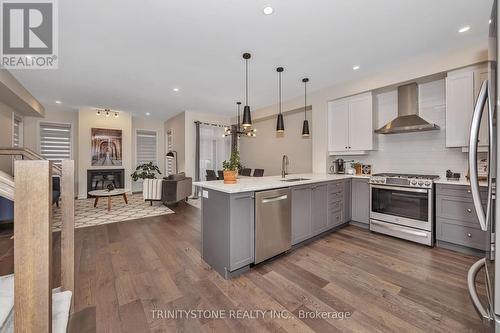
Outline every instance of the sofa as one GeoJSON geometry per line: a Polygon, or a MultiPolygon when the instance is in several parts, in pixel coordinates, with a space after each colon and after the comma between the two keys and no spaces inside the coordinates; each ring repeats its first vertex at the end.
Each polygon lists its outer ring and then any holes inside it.
{"type": "Polygon", "coordinates": [[[183,200],[187,200],[192,193],[192,177],[186,177],[184,172],[180,172],[182,173],[173,174],[163,178],[162,189],[162,200],[165,205],[175,204],[183,200]]]}

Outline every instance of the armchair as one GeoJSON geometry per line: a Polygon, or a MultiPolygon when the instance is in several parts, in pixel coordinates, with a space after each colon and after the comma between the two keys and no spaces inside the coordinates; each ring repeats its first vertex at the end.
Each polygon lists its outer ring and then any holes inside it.
{"type": "Polygon", "coordinates": [[[163,178],[162,191],[162,200],[165,205],[176,203],[182,200],[186,200],[192,193],[192,177],[186,177],[184,172],[179,173],[175,174],[163,178]]]}

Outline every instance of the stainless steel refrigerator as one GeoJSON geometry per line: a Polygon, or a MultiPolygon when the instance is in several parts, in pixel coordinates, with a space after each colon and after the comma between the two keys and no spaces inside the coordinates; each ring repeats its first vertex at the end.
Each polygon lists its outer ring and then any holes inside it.
{"type": "Polygon", "coordinates": [[[500,332],[500,274],[496,275],[495,271],[500,271],[496,266],[500,264],[500,257],[496,246],[500,247],[500,233],[495,232],[500,223],[500,214],[494,214],[500,211],[500,200],[496,200],[495,195],[496,174],[500,174],[499,166],[496,162],[498,142],[498,138],[496,129],[498,98],[497,84],[498,80],[497,74],[498,32],[497,20],[498,16],[497,0],[495,0],[492,9],[489,34],[488,65],[488,79],[483,82],[474,110],[471,125],[469,144],[469,162],[471,191],[475,208],[482,230],[487,232],[486,256],[473,264],[468,273],[468,286],[471,299],[483,322],[487,331],[500,332]],[[488,152],[488,198],[481,198],[477,173],[477,154],[479,130],[482,117],[488,117],[489,147],[488,152]],[[476,288],[476,276],[484,271],[486,284],[486,300],[479,297],[476,288]],[[484,207],[483,200],[487,201],[484,207]]]}

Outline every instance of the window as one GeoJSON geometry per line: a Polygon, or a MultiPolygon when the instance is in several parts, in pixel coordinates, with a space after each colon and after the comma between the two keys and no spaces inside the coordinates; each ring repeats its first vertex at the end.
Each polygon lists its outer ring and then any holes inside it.
{"type": "MultiPolygon", "coordinates": [[[[172,129],[169,129],[167,132],[166,145],[166,149],[167,153],[171,151],[173,151],[173,133],[172,129]]],[[[167,158],[167,166],[166,164],[167,171],[167,175],[169,175],[174,174],[175,170],[174,169],[174,159],[172,158],[167,158]]]]}
{"type": "Polygon", "coordinates": [[[71,150],[71,124],[48,123],[42,122],[40,124],[40,154],[45,158],[49,160],[54,161],[56,165],[61,165],[61,161],[67,159],[71,159],[72,154],[71,150]]]}
{"type": "Polygon", "coordinates": [[[14,115],[13,120],[13,147],[22,147],[23,145],[23,122],[22,118],[16,115],[14,115]]]}
{"type": "Polygon", "coordinates": [[[145,163],[154,162],[152,163],[157,164],[157,135],[156,131],[140,130],[136,130],[136,150],[137,154],[136,155],[137,165],[145,163]]]}

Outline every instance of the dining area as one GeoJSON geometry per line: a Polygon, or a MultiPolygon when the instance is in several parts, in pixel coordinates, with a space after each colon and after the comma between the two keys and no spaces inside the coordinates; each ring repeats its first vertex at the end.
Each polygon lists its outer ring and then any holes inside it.
{"type": "MultiPolygon", "coordinates": [[[[252,177],[263,177],[264,175],[264,169],[261,169],[257,168],[252,170],[251,168],[243,168],[238,172],[239,176],[252,177]]],[[[223,170],[217,170],[217,172],[214,170],[206,169],[206,181],[224,180],[224,174],[223,170]]]]}

